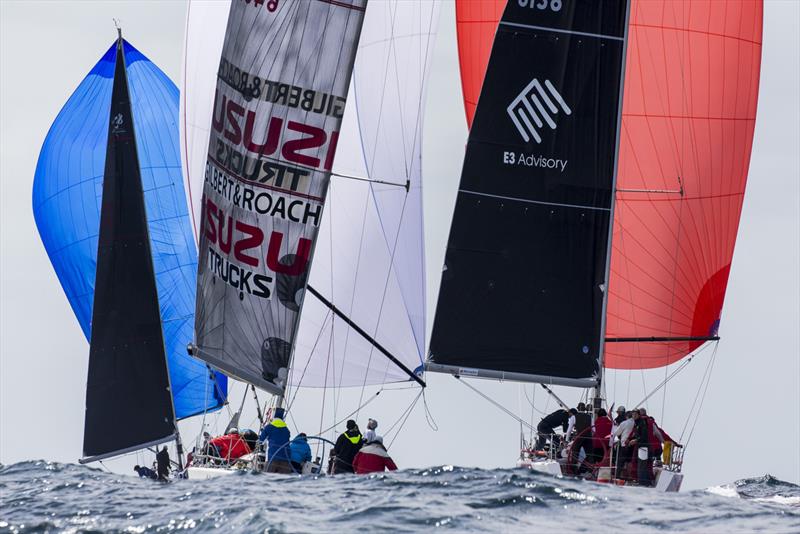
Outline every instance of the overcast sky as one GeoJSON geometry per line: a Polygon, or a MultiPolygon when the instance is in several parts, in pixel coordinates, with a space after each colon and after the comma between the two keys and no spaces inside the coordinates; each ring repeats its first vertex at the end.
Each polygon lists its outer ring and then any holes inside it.
{"type": "MultiPolygon", "coordinates": [[[[6,464],[32,458],[74,462],[81,454],[88,347],[39,240],[31,210],[31,187],[38,153],[48,129],[62,105],[115,38],[112,16],[122,20],[126,37],[174,80],[179,80],[185,10],[184,2],[39,2],[1,0],[0,5],[0,218],[0,462],[6,464]]],[[[705,404],[686,456],[686,488],[703,487],[767,473],[796,483],[800,482],[800,144],[800,1],[766,1],[762,72],[757,123],[748,186],[720,330],[722,338],[705,404]]],[[[419,402],[390,450],[401,467],[447,464],[487,467],[513,467],[519,450],[519,424],[448,375],[428,375],[427,405],[439,431],[431,428],[419,402]]],[[[444,3],[426,113],[424,162],[429,313],[431,319],[462,160],[466,129],[459,85],[452,3],[444,3]]],[[[683,427],[708,359],[699,356],[669,387],[666,399],[657,394],[647,405],[671,434],[683,427]]],[[[663,370],[640,373],[610,373],[607,382],[609,402],[633,405],[663,378],[663,370]]],[[[360,416],[362,425],[368,417],[378,417],[385,432],[414,398],[415,389],[381,394],[360,416]]],[[[292,425],[311,434],[319,427],[321,392],[303,390],[294,408],[292,425]]],[[[515,412],[532,417],[517,384],[479,381],[472,384],[515,412]]],[[[346,391],[336,403],[328,399],[327,411],[336,409],[339,419],[356,405],[360,391],[346,391]]],[[[185,441],[193,441],[202,421],[197,418],[181,424],[185,441]]],[[[539,390],[534,397],[537,410],[551,411],[554,407],[539,390]]],[[[128,470],[137,457],[106,463],[113,469],[128,470]]],[[[569,404],[575,402],[580,392],[560,387],[558,391],[569,404]]],[[[239,404],[243,390],[233,387],[232,403],[239,404]]],[[[248,408],[244,420],[252,424],[254,410],[248,408]]],[[[534,412],[533,425],[542,417],[534,412]]]]}

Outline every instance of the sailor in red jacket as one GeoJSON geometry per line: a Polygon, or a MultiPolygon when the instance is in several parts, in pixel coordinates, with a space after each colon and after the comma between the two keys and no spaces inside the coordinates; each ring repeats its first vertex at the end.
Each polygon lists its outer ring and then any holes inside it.
{"type": "Polygon", "coordinates": [[[397,466],[392,460],[383,444],[383,440],[381,436],[376,436],[374,440],[362,447],[355,457],[353,463],[354,472],[357,474],[365,474],[378,472],[382,472],[386,469],[392,471],[397,470],[397,466]]]}
{"type": "Polygon", "coordinates": [[[228,434],[210,440],[209,444],[214,446],[219,453],[219,457],[227,462],[231,463],[243,456],[251,452],[249,447],[236,428],[232,428],[228,434]]]}

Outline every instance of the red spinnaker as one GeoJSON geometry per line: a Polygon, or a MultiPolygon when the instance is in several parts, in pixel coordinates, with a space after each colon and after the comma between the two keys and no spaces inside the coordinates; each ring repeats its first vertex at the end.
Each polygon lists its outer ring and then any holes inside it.
{"type": "Polygon", "coordinates": [[[471,128],[474,115],[491,51],[494,37],[498,24],[506,4],[506,0],[456,0],[456,24],[458,43],[460,69],[467,124],[471,128]]]}
{"type": "MultiPolygon", "coordinates": [[[[633,0],[631,7],[618,176],[607,315],[607,338],[714,336],[718,328],[742,206],[752,146],[760,73],[763,6],[761,0],[719,1],[633,0]]],[[[455,0],[463,90],[468,125],[472,119],[497,24],[506,1],[502,0],[455,0]]],[[[678,360],[702,345],[702,341],[655,343],[607,343],[605,365],[610,368],[635,369],[660,367],[678,360]]]]}

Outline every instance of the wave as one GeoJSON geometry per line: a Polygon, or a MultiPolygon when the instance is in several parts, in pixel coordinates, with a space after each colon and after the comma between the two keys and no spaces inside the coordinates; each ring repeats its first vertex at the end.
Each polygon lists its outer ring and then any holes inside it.
{"type": "Polygon", "coordinates": [[[765,476],[742,479],[733,483],[710,487],[706,491],[713,494],[726,497],[748,499],[757,502],[772,503],[787,506],[800,507],[800,486],[766,474],[765,476]]]}
{"type": "Polygon", "coordinates": [[[767,476],[741,480],[718,488],[669,495],[642,488],[624,488],[571,479],[560,479],[522,469],[487,470],[454,466],[442,466],[369,476],[305,477],[245,473],[205,481],[179,480],[167,484],[106,472],[87,466],[40,461],[29,461],[0,467],[0,532],[64,530],[118,532],[144,532],[180,529],[250,531],[259,530],[305,532],[358,529],[418,532],[438,527],[464,532],[557,531],[593,530],[599,527],[640,532],[668,530],[687,531],[800,531],[799,486],[767,476]]]}

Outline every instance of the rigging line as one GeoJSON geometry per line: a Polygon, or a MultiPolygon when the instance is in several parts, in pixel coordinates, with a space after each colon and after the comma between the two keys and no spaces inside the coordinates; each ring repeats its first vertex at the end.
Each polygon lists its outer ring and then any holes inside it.
{"type": "MultiPolygon", "coordinates": [[[[364,199],[364,207],[361,219],[361,231],[359,239],[358,252],[353,278],[353,285],[355,289],[361,266],[361,258],[364,251],[364,239],[367,226],[366,221],[371,192],[371,188],[366,188],[364,199]]],[[[344,352],[339,383],[340,388],[344,375],[344,368],[348,352],[348,347],[350,340],[350,329],[345,331],[345,338],[343,350],[344,352]]],[[[359,399],[359,405],[363,400],[363,396],[370,364],[371,360],[371,354],[365,370],[364,378],[359,399]]],[[[355,301],[356,291],[352,291],[348,310],[352,313],[355,301]]],[[[333,289],[331,293],[333,296],[333,289]]]]}
{"type": "Polygon", "coordinates": [[[424,388],[416,397],[407,412],[399,427],[393,437],[389,444],[389,448],[390,448],[399,435],[406,423],[418,401],[424,392],[424,388]]]}
{"type": "Polygon", "coordinates": [[[523,392],[527,401],[531,408],[531,425],[534,417],[533,412],[537,412],[542,415],[547,415],[546,413],[536,408],[534,404],[535,400],[535,393],[536,389],[532,387],[532,394],[533,398],[528,396],[527,389],[523,386],[523,392]]]}
{"type": "Polygon", "coordinates": [[[533,431],[533,427],[521,418],[506,408],[496,401],[492,399],[488,396],[464,380],[462,380],[460,376],[454,374],[453,376],[462,383],[466,386],[474,391],[479,395],[489,402],[494,405],[507,414],[528,428],[533,431]]]}
{"type": "Polygon", "coordinates": [[[343,320],[354,330],[371,343],[374,347],[402,370],[410,377],[423,387],[426,387],[426,383],[410,369],[387,350],[379,343],[339,310],[337,307],[318,292],[309,284],[307,290],[329,308],[332,312],[343,320]]]}
{"type": "MultiPolygon", "coordinates": [[[[682,440],[690,421],[694,413],[695,421],[698,416],[699,418],[699,409],[695,414],[695,407],[697,404],[698,399],[700,395],[700,391],[703,387],[703,383],[710,379],[710,371],[714,361],[713,356],[709,361],[701,379],[700,385],[694,399],[692,406],[682,429],[679,440],[682,440]]],[[[716,354],[717,347],[715,346],[714,352],[712,356],[716,354]]]]}
{"type": "Polygon", "coordinates": [[[325,316],[314,344],[309,352],[309,356],[303,369],[303,371],[295,388],[293,396],[287,406],[287,411],[291,410],[298,393],[303,380],[320,340],[323,332],[325,330],[327,321],[331,315],[331,311],[328,311],[325,316]]]}
{"type": "Polygon", "coordinates": [[[407,417],[407,414],[411,411],[421,395],[421,391],[403,412],[400,416],[385,432],[384,436],[387,436],[392,433],[393,429],[399,424],[404,417],[407,417]]]}
{"type": "Polygon", "coordinates": [[[715,347],[714,351],[711,358],[711,367],[702,396],[695,419],[686,442],[683,446],[687,447],[692,438],[695,427],[699,419],[702,408],[710,382],[713,371],[713,367],[716,359],[717,347],[715,347]]]}
{"type": "Polygon", "coordinates": [[[705,344],[697,350],[694,354],[684,361],[675,369],[657,386],[640,401],[633,406],[639,407],[653,395],[657,392],[676,376],[681,371],[697,356],[701,355],[711,344],[705,344]]]}
{"type": "Polygon", "coordinates": [[[319,435],[321,436],[330,431],[335,429],[339,425],[348,419],[355,414],[358,410],[362,409],[373,401],[379,396],[383,389],[381,389],[355,410],[351,412],[340,420],[339,421],[335,421],[333,425],[325,429],[320,431],[319,435]]]}
{"type": "Polygon", "coordinates": [[[439,431],[438,425],[435,420],[433,416],[432,412],[429,408],[426,397],[426,391],[422,389],[423,397],[423,404],[425,412],[426,421],[428,425],[433,431],[439,431]]]}

